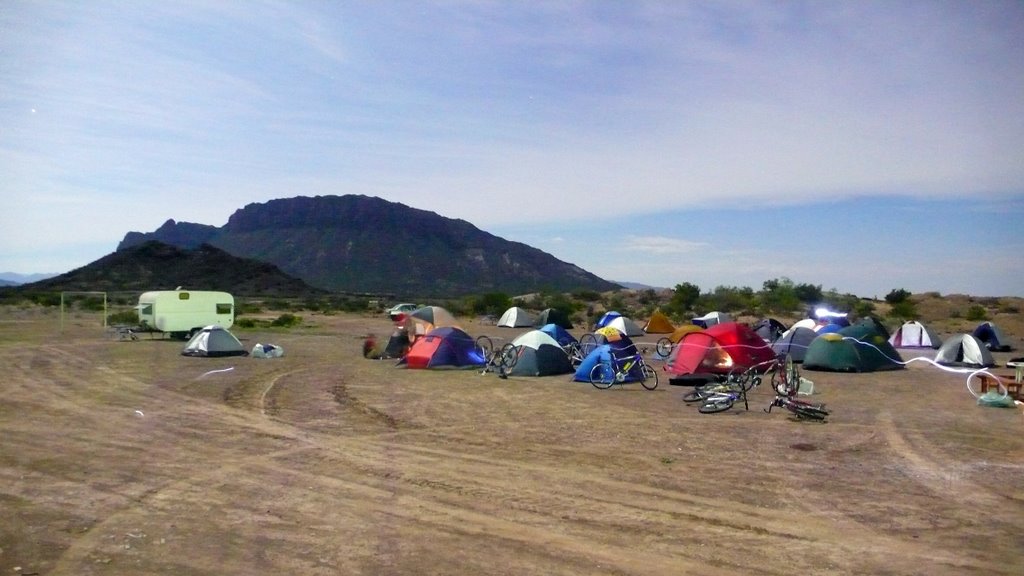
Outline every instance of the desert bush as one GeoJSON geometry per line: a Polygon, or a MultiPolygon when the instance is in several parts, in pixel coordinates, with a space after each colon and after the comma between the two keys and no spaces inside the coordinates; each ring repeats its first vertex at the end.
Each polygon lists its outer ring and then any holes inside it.
{"type": "Polygon", "coordinates": [[[236,304],[236,316],[244,314],[257,314],[263,312],[263,308],[261,304],[257,302],[240,302],[236,304]]]}
{"type": "Polygon", "coordinates": [[[491,292],[470,298],[470,307],[473,312],[478,315],[492,315],[499,318],[512,304],[512,300],[510,296],[501,292],[491,292]]]}
{"type": "Polygon", "coordinates": [[[875,305],[872,301],[861,300],[854,306],[853,311],[856,316],[862,318],[871,316],[875,311],[875,305]]]}
{"type": "Polygon", "coordinates": [[[905,301],[911,296],[910,292],[904,289],[892,289],[885,297],[886,302],[894,305],[905,301]]]}
{"type": "Polygon", "coordinates": [[[975,304],[968,308],[965,318],[969,321],[982,321],[987,320],[987,311],[985,307],[979,304],[975,304]]]}
{"type": "Polygon", "coordinates": [[[903,300],[893,304],[889,313],[889,317],[897,319],[907,320],[916,318],[918,314],[915,306],[913,302],[909,300],[903,300]]]}
{"type": "Polygon", "coordinates": [[[303,321],[301,317],[288,313],[283,313],[271,322],[271,326],[278,327],[291,327],[299,324],[303,321]]]}
{"type": "Polygon", "coordinates": [[[107,320],[108,325],[133,325],[138,323],[139,321],[138,313],[133,310],[127,310],[123,311],[115,312],[108,315],[107,320]]]}
{"type": "Polygon", "coordinates": [[[572,297],[577,300],[585,302],[593,302],[600,301],[602,295],[598,292],[593,290],[588,290],[582,289],[576,291],[572,293],[572,297]]]}

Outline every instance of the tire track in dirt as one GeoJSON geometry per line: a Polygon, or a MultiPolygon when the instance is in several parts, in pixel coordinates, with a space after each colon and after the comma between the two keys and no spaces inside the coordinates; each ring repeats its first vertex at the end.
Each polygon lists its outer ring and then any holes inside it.
{"type": "MultiPolygon", "coordinates": [[[[117,526],[153,511],[182,511],[178,503],[198,503],[197,486],[230,486],[241,478],[289,478],[288,483],[349,498],[333,504],[357,514],[371,514],[406,525],[424,526],[423,531],[457,532],[476,538],[491,538],[542,551],[552,557],[569,556],[581,569],[601,563],[600,571],[635,573],[764,573],[754,556],[738,554],[723,562],[721,553],[698,549],[686,538],[699,534],[709,542],[729,542],[731,546],[758,539],[765,548],[801,547],[801,557],[829,558],[829,549],[843,550],[843,556],[854,557],[861,548],[888,559],[888,537],[849,520],[857,541],[853,545],[837,536],[824,539],[817,533],[836,534],[832,516],[808,502],[789,509],[770,509],[601,476],[599,470],[578,470],[417,444],[433,440],[389,422],[385,412],[358,398],[348,387],[327,390],[339,406],[377,421],[381,430],[344,437],[308,430],[308,424],[282,420],[276,402],[285,378],[296,370],[258,381],[252,390],[262,394],[259,402],[240,402],[230,406],[211,404],[210,411],[225,424],[302,443],[302,445],[256,455],[154,487],[130,507],[107,516],[61,560],[60,571],[83,567],[90,551],[104,544],[101,536],[117,526]],[[514,475],[516,490],[510,493],[506,480],[514,475]],[[271,397],[272,410],[262,401],[271,397]]],[[[953,552],[916,547],[900,566],[913,566],[917,557],[999,573],[999,567],[971,561],[960,564],[953,552]]],[[[472,440],[473,425],[435,426],[432,431],[474,451],[484,449],[472,440]]],[[[823,565],[800,565],[799,557],[789,563],[791,568],[822,569],[823,565]]],[[[175,389],[167,393],[190,396],[175,389]]]]}
{"type": "MultiPolygon", "coordinates": [[[[937,563],[953,569],[958,574],[968,570],[996,574],[1015,574],[1014,570],[1006,565],[977,558],[965,558],[954,549],[939,549],[919,543],[912,539],[900,538],[901,555],[895,556],[891,553],[893,540],[897,536],[867,525],[835,507],[828,495],[807,486],[786,484],[790,497],[786,499],[797,509],[814,513],[813,523],[830,525],[842,527],[839,531],[844,538],[856,542],[856,546],[850,549],[857,556],[878,559],[898,573],[915,573],[924,565],[937,563]]],[[[879,425],[874,429],[882,431],[879,440],[890,446],[896,443],[895,451],[900,458],[910,457],[915,463],[913,469],[925,471],[930,478],[939,478],[938,466],[913,452],[896,430],[890,414],[882,413],[879,417],[879,425]]],[[[848,450],[856,446],[877,439],[873,431],[868,437],[851,443],[845,442],[838,450],[848,450]]],[[[949,492],[946,485],[938,495],[949,492]]],[[[938,484],[932,483],[929,489],[939,488],[938,484]]],[[[926,476],[923,474],[912,474],[912,476],[926,476]]]]}
{"type": "Polygon", "coordinates": [[[375,483],[383,480],[433,492],[432,501],[450,501],[454,498],[467,499],[456,508],[485,507],[489,518],[497,513],[523,515],[528,524],[536,523],[534,516],[546,517],[558,523],[573,525],[589,541],[594,541],[594,526],[612,527],[611,540],[624,533],[642,538],[645,534],[672,533],[680,522],[691,524],[688,535],[719,541],[724,538],[736,543],[746,537],[771,538],[784,542],[800,541],[802,545],[816,545],[824,550],[836,546],[835,542],[817,542],[816,530],[799,528],[807,523],[807,513],[795,514],[718,501],[704,497],[611,479],[570,474],[565,469],[492,459],[418,446],[395,446],[383,438],[362,438],[357,444],[342,442],[334,449],[343,462],[338,468],[359,472],[367,477],[361,481],[375,483]],[[534,483],[555,489],[523,490],[523,482],[514,483],[521,488],[509,495],[505,481],[511,471],[544,477],[534,483]],[[402,464],[393,467],[382,465],[380,455],[385,452],[402,464]],[[442,470],[436,465],[441,459],[446,463],[442,470]],[[452,467],[452,461],[464,464],[452,467]]]}
{"type": "MultiPolygon", "coordinates": [[[[559,552],[592,558],[594,543],[591,535],[570,536],[531,527],[524,530],[522,522],[496,519],[492,513],[475,511],[472,502],[450,502],[452,493],[484,502],[501,501],[501,507],[522,516],[551,515],[552,504],[565,513],[580,514],[576,499],[585,496],[584,491],[558,497],[556,503],[550,496],[539,492],[533,495],[519,494],[511,500],[503,489],[500,479],[510,463],[475,457],[469,459],[474,468],[485,462],[490,469],[484,474],[494,480],[476,488],[467,487],[460,477],[464,474],[459,467],[451,474],[439,474],[436,466],[438,451],[416,461],[417,450],[405,452],[404,447],[382,442],[366,444],[365,439],[340,441],[325,435],[301,435],[304,446],[252,457],[184,478],[152,489],[130,506],[109,515],[91,529],[87,536],[79,538],[62,556],[55,572],[62,573],[88,561],[90,551],[108,544],[101,539],[109,536],[108,526],[129,525],[132,517],[151,513],[156,502],[172,502],[192,491],[195,486],[225,483],[255,468],[271,468],[276,475],[299,474],[295,462],[280,464],[275,461],[315,451],[324,451],[331,455],[330,469],[358,473],[355,479],[340,479],[333,474],[312,474],[308,483],[339,482],[349,490],[366,498],[387,498],[391,492],[378,487],[388,485],[389,470],[379,465],[381,451],[390,451],[391,457],[403,461],[402,483],[414,488],[401,491],[402,509],[411,502],[418,513],[407,516],[406,521],[422,522],[421,512],[427,510],[438,517],[436,529],[451,529],[452,522],[468,533],[487,533],[518,542],[532,544],[557,543],[559,552]]],[[[666,561],[662,552],[650,555],[606,544],[612,551],[597,555],[604,565],[634,571],[643,565],[645,572],[659,564],[664,564],[659,573],[680,573],[679,561],[666,561]]],[[[612,510],[623,502],[605,502],[592,512],[593,521],[608,526],[607,514],[625,517],[620,523],[610,525],[617,530],[630,529],[636,512],[623,513],[612,510]]],[[[289,425],[274,422],[271,418],[256,416],[264,422],[259,427],[269,424],[278,433],[299,432],[289,425]]],[[[552,476],[552,482],[560,482],[562,473],[552,468],[532,466],[534,472],[543,471],[552,476]]],[[[626,484],[608,484],[600,488],[609,490],[633,487],[626,484]]],[[[376,512],[394,515],[397,511],[391,506],[383,506],[376,512]]],[[[445,458],[465,458],[461,453],[447,452],[445,458]]],[[[633,498],[628,491],[622,491],[628,501],[633,498]]]]}
{"type": "Polygon", "coordinates": [[[939,496],[949,494],[951,484],[958,484],[956,491],[958,498],[965,499],[980,510],[997,511],[1003,501],[1002,497],[990,492],[987,488],[969,481],[956,471],[944,468],[934,460],[927,458],[911,447],[902,434],[896,429],[891,412],[883,411],[878,414],[878,423],[890,448],[901,458],[901,464],[911,478],[939,496]]]}

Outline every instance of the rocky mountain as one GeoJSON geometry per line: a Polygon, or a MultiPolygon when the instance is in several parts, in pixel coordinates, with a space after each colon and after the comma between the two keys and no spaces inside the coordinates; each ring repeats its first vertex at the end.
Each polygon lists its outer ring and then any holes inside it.
{"type": "Polygon", "coordinates": [[[170,290],[180,286],[195,290],[221,290],[240,296],[302,297],[319,295],[325,292],[286,274],[272,264],[236,257],[208,244],[189,249],[154,241],[147,242],[121,249],[85,266],[57,276],[17,287],[28,290],[95,291],[131,291],[170,290]]]}
{"type": "Polygon", "coordinates": [[[611,290],[619,286],[533,247],[494,236],[466,222],[374,197],[350,195],[288,198],[250,204],[236,211],[222,228],[170,220],[152,233],[129,232],[117,248],[121,251],[151,239],[182,247],[208,243],[236,256],[268,262],[314,286],[331,291],[378,292],[412,296],[453,296],[494,291],[517,294],[542,290],[569,291],[578,289],[611,290]]]}

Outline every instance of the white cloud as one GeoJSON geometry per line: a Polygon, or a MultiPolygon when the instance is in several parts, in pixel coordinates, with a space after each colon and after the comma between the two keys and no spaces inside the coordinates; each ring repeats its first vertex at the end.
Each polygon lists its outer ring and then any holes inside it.
{"type": "Polygon", "coordinates": [[[615,249],[619,251],[627,251],[633,253],[643,253],[659,255],[678,254],[689,254],[708,246],[707,242],[694,241],[668,237],[654,236],[644,236],[626,235],[622,244],[615,249]]]}

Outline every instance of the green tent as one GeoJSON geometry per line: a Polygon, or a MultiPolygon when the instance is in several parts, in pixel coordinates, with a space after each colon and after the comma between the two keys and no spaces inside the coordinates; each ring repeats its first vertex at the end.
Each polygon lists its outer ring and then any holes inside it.
{"type": "Polygon", "coordinates": [[[815,370],[845,372],[869,372],[900,369],[904,367],[902,358],[885,337],[869,324],[859,324],[844,328],[838,332],[821,334],[810,343],[804,358],[803,367],[809,370],[815,370]]]}

